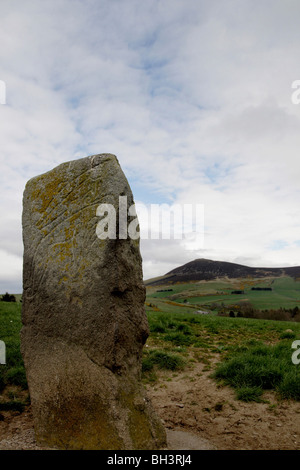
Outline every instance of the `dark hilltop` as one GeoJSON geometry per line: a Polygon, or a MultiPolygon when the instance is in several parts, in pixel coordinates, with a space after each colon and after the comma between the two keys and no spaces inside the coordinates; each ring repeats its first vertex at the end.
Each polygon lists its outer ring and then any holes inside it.
{"type": "Polygon", "coordinates": [[[294,278],[300,277],[300,266],[290,267],[269,268],[259,267],[249,267],[244,265],[222,261],[215,261],[202,258],[187,263],[174,269],[162,276],[158,278],[151,279],[145,282],[146,286],[165,284],[173,284],[179,282],[186,282],[207,280],[213,280],[219,278],[245,278],[249,277],[256,278],[271,277],[290,276],[294,278]]]}

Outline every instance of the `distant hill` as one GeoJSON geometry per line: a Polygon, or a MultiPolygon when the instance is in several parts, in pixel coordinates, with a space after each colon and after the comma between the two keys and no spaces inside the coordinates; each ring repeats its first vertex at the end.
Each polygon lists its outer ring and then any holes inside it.
{"type": "Polygon", "coordinates": [[[300,266],[276,268],[264,268],[250,267],[234,263],[219,261],[215,261],[201,258],[203,259],[197,259],[172,270],[163,276],[146,281],[145,284],[148,285],[173,284],[177,282],[185,282],[205,280],[213,280],[217,278],[222,278],[226,277],[231,278],[244,278],[249,276],[254,278],[273,277],[277,277],[285,275],[296,278],[300,277],[300,266]]]}

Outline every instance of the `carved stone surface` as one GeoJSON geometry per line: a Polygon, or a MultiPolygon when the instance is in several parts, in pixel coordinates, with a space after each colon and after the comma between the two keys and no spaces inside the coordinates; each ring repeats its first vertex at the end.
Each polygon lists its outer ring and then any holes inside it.
{"type": "Polygon", "coordinates": [[[95,214],[100,204],[113,204],[118,215],[119,196],[127,196],[128,207],[133,204],[132,192],[116,157],[109,154],[101,154],[65,163],[44,174],[31,179],[26,186],[23,198],[23,233],[24,251],[21,349],[25,365],[34,418],[37,442],[64,449],[156,449],[165,445],[165,431],[147,399],[140,381],[142,348],[149,334],[147,318],[144,310],[145,290],[142,277],[142,263],[138,239],[100,239],[95,232],[100,218],[95,214]]]}

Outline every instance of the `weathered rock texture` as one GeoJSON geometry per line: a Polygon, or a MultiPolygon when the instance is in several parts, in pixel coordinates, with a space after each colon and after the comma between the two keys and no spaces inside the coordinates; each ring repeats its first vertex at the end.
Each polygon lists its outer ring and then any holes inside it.
{"type": "Polygon", "coordinates": [[[36,438],[39,443],[65,449],[156,449],[165,445],[165,430],[153,411],[140,382],[142,349],[149,333],[147,320],[144,309],[145,291],[142,279],[142,266],[138,240],[124,239],[100,240],[95,233],[99,219],[95,212],[100,203],[111,203],[118,211],[119,195],[127,196],[129,207],[133,202],[132,193],[116,157],[108,153],[64,163],[49,172],[31,179],[26,185],[23,201],[23,234],[24,248],[22,329],[21,334],[21,349],[25,365],[34,418],[36,438]]]}

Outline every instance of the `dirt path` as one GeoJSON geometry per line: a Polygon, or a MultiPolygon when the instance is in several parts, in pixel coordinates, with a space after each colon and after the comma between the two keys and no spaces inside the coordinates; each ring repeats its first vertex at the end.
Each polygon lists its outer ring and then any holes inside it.
{"type": "Polygon", "coordinates": [[[268,403],[246,403],[236,400],[234,392],[230,387],[218,387],[214,380],[209,377],[210,372],[203,370],[204,366],[200,364],[195,364],[192,371],[185,371],[175,377],[170,374],[161,374],[159,385],[153,387],[147,386],[148,393],[157,412],[163,420],[167,429],[181,429],[189,432],[201,439],[207,440],[211,446],[219,450],[300,450],[300,403],[292,401],[278,401],[273,393],[266,393],[263,398],[268,403]]]}
{"type": "MultiPolygon", "coordinates": [[[[164,422],[167,431],[168,441],[168,449],[179,450],[215,449],[220,450],[300,450],[300,403],[291,401],[277,401],[274,394],[269,393],[264,396],[268,403],[244,403],[236,400],[233,391],[227,387],[219,388],[209,376],[211,372],[203,370],[203,364],[195,363],[190,370],[186,370],[179,374],[167,373],[161,373],[157,385],[147,385],[148,394],[157,412],[164,422]]],[[[29,407],[22,413],[1,412],[0,419],[0,450],[44,450],[35,443],[32,415],[29,407]]]]}

